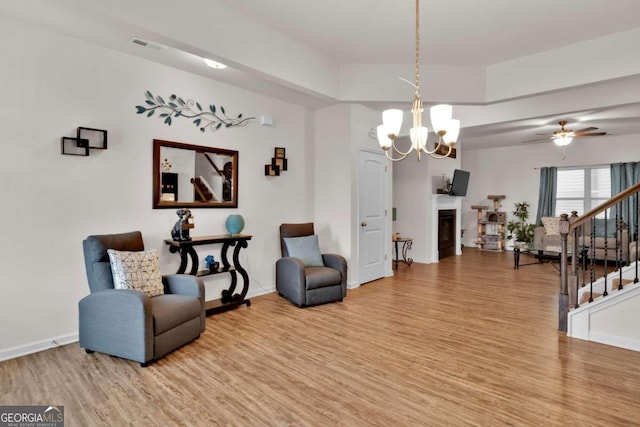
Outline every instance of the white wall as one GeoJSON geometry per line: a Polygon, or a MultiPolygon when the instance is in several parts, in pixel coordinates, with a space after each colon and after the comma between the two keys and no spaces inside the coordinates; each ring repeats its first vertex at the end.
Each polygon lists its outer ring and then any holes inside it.
{"type": "MultiPolygon", "coordinates": [[[[460,168],[462,151],[459,146],[455,158],[435,159],[423,154],[419,163],[414,153],[394,165],[393,180],[393,192],[394,196],[393,205],[396,209],[396,220],[393,225],[393,232],[401,233],[401,236],[414,238],[410,255],[416,262],[429,263],[436,259],[437,248],[432,248],[430,236],[439,231],[432,229],[431,196],[436,193],[438,188],[442,188],[442,174],[451,179],[456,168],[460,168]]],[[[409,146],[408,137],[399,142],[400,149],[405,150],[409,146]]],[[[433,148],[433,138],[429,144],[433,148]]]]}
{"type": "Polygon", "coordinates": [[[537,144],[524,144],[520,146],[466,151],[461,168],[471,172],[467,196],[463,201],[463,211],[464,245],[474,246],[477,238],[476,211],[471,209],[471,205],[484,205],[493,206],[492,201],[487,199],[488,194],[503,194],[507,197],[502,200],[502,210],[507,211],[507,220],[512,219],[513,203],[525,201],[530,203],[530,214],[529,222],[534,222],[538,205],[539,177],[540,171],[536,168],[548,166],[564,167],[586,165],[597,165],[640,160],[640,134],[633,135],[609,136],[594,138],[576,138],[566,149],[566,158],[563,160],[563,149],[550,142],[537,144]]]}
{"type": "MultiPolygon", "coordinates": [[[[0,255],[0,359],[47,346],[51,341],[66,342],[77,337],[77,302],[88,293],[81,242],[87,235],[142,230],[147,248],[159,248],[162,273],[175,272],[179,259],[163,244],[177,218],[173,209],[152,210],[152,142],[153,138],[239,150],[239,209],[196,209],[194,235],[223,234],[226,216],[237,213],[245,216],[245,232],[254,236],[241,258],[251,277],[250,295],[273,290],[275,266],[279,253],[278,226],[282,221],[313,218],[313,176],[308,167],[313,164],[308,113],[303,108],[73,39],[0,18],[0,92],[4,95],[0,108],[0,144],[4,155],[0,156],[1,198],[0,222],[5,226],[0,255]],[[170,128],[159,119],[136,114],[135,106],[143,103],[146,89],[166,98],[173,93],[202,102],[225,106],[228,113],[249,116],[269,115],[275,118],[275,127],[262,127],[255,120],[249,126],[202,133],[188,120],[175,119],[170,128]],[[78,126],[108,129],[108,150],[92,150],[89,158],[60,155],[60,136],[73,136],[78,126]],[[286,146],[289,170],[278,177],[264,177],[264,165],[270,162],[275,146],[286,146]]],[[[207,278],[207,299],[219,298],[220,290],[227,286],[227,277],[207,278]]],[[[213,246],[204,248],[206,254],[220,249],[213,246]]]]}
{"type": "Polygon", "coordinates": [[[348,265],[352,267],[348,269],[348,282],[352,287],[356,280],[353,265],[353,247],[351,237],[353,220],[351,185],[353,173],[351,155],[351,109],[349,105],[343,104],[321,109],[315,112],[314,117],[315,126],[314,171],[315,186],[314,191],[314,215],[313,219],[315,230],[319,237],[321,252],[327,252],[331,248],[337,253],[342,255],[346,258],[348,265]]]}
{"type": "MultiPolygon", "coordinates": [[[[360,105],[339,104],[317,110],[314,115],[315,134],[314,138],[315,148],[315,179],[314,204],[316,233],[320,235],[321,250],[326,250],[327,241],[344,256],[349,264],[348,281],[350,287],[359,286],[358,255],[358,239],[360,231],[358,213],[358,153],[361,148],[379,150],[377,139],[370,137],[370,132],[380,119],[380,113],[360,105]]],[[[388,191],[387,209],[388,213],[387,230],[391,229],[391,172],[388,172],[387,189],[380,189],[388,191]]],[[[387,274],[391,274],[389,260],[387,274]]],[[[390,241],[390,230],[386,239],[390,241]]],[[[387,258],[390,260],[390,251],[387,258]]]]}

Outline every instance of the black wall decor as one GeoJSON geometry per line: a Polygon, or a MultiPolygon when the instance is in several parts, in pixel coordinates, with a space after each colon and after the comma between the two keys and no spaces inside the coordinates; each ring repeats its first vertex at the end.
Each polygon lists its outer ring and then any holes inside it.
{"type": "Polygon", "coordinates": [[[265,165],[265,176],[279,176],[282,171],[288,171],[288,161],[285,156],[286,150],[284,147],[275,147],[274,152],[274,156],[271,160],[271,164],[265,165]]]}
{"type": "Polygon", "coordinates": [[[89,156],[90,149],[107,149],[107,130],[83,127],[77,127],[77,137],[61,137],[61,154],[66,155],[89,156]]]}
{"type": "Polygon", "coordinates": [[[65,155],[88,156],[89,154],[89,142],[87,139],[83,139],[72,137],[61,137],[61,154],[65,155]]]}
{"type": "Polygon", "coordinates": [[[77,139],[87,139],[89,142],[89,149],[107,149],[107,131],[105,130],[85,127],[77,127],[77,139]]]}
{"type": "Polygon", "coordinates": [[[279,166],[275,166],[271,164],[266,164],[265,167],[265,176],[279,176],[280,174],[280,170],[279,166]]]}

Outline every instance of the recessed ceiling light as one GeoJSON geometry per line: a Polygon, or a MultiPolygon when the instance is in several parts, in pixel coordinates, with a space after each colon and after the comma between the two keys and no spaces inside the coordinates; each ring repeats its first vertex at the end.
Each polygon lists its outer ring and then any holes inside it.
{"type": "Polygon", "coordinates": [[[207,58],[204,58],[204,60],[207,66],[208,66],[215,69],[223,69],[227,67],[227,65],[221,63],[207,58]]]}

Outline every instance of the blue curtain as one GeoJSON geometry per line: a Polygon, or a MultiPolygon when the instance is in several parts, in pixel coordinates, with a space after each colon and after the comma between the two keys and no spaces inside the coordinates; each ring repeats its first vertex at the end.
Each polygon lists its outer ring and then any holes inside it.
{"type": "MultiPolygon", "coordinates": [[[[640,166],[640,162],[628,162],[626,163],[616,163],[610,165],[611,177],[611,191],[612,197],[631,186],[639,182],[640,166]]],[[[637,231],[637,224],[636,211],[635,207],[637,203],[637,195],[633,195],[616,206],[617,212],[613,210],[612,215],[618,214],[629,227],[630,235],[634,236],[637,231]]]]}
{"type": "Polygon", "coordinates": [[[547,216],[553,216],[555,215],[557,180],[557,167],[544,167],[540,169],[540,181],[538,206],[536,218],[536,224],[541,225],[541,218],[547,216]]]}

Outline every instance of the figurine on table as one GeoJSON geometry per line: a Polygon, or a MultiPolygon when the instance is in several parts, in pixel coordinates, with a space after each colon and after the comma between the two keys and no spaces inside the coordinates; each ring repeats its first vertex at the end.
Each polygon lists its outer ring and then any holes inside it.
{"type": "Polygon", "coordinates": [[[193,217],[190,210],[185,208],[181,208],[176,211],[177,216],[178,214],[179,219],[174,226],[172,230],[171,235],[174,241],[190,241],[191,237],[189,235],[189,229],[194,228],[193,217]]]}
{"type": "Polygon", "coordinates": [[[212,272],[217,271],[219,267],[219,262],[215,261],[215,259],[213,255],[208,255],[205,259],[205,268],[212,272]]]}

